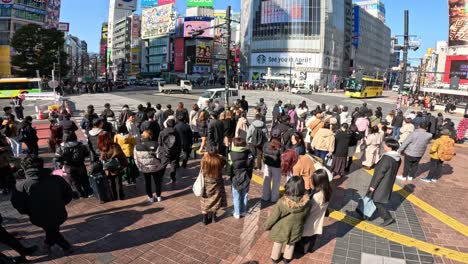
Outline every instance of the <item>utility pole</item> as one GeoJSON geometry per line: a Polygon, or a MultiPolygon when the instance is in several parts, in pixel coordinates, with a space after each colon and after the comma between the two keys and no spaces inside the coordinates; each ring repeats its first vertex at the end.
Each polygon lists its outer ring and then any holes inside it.
{"type": "Polygon", "coordinates": [[[225,84],[225,109],[229,109],[229,95],[230,81],[229,70],[231,55],[230,51],[231,33],[231,6],[228,6],[226,10],[226,29],[227,33],[226,36],[227,40],[226,43],[226,57],[225,84]]]}
{"type": "Polygon", "coordinates": [[[400,83],[399,92],[401,94],[404,88],[404,85],[406,81],[407,65],[408,59],[409,39],[409,11],[405,9],[404,14],[404,46],[402,47],[403,51],[403,66],[401,79],[400,83]]]}
{"type": "Polygon", "coordinates": [[[423,64],[423,58],[420,58],[420,64],[418,68],[417,80],[416,93],[417,94],[419,93],[421,85],[422,70],[423,64]]]}

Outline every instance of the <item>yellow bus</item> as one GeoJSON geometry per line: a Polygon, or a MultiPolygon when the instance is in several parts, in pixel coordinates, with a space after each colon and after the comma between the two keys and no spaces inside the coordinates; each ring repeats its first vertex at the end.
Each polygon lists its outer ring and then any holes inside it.
{"type": "Polygon", "coordinates": [[[12,98],[19,95],[27,93],[37,93],[42,91],[42,79],[38,78],[0,78],[0,98],[12,98]]]}
{"type": "Polygon", "coordinates": [[[354,98],[368,98],[382,96],[383,94],[383,88],[384,84],[383,80],[368,78],[366,77],[362,78],[362,81],[357,81],[354,77],[348,79],[346,85],[346,96],[354,98]]]}

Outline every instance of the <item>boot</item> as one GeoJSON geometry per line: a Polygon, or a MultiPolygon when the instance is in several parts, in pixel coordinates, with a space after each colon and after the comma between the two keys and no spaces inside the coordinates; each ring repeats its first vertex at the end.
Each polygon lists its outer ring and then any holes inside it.
{"type": "Polygon", "coordinates": [[[209,218],[208,214],[202,214],[202,221],[204,225],[208,225],[211,219],[209,218]]]}

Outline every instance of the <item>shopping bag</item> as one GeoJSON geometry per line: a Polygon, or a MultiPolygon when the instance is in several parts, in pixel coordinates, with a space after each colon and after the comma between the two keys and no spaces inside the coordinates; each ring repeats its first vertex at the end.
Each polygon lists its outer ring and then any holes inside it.
{"type": "Polygon", "coordinates": [[[376,211],[376,207],[372,199],[368,195],[364,195],[366,196],[361,197],[358,202],[358,206],[356,209],[357,212],[362,216],[369,218],[371,218],[375,211],[376,211]]]}
{"type": "Polygon", "coordinates": [[[199,174],[194,184],[193,185],[192,189],[195,195],[195,196],[200,197],[204,192],[204,178],[202,170],[200,170],[199,174]]]}
{"type": "Polygon", "coordinates": [[[325,160],[325,164],[327,168],[331,168],[333,163],[333,159],[332,155],[327,155],[329,156],[326,156],[325,160]]]}

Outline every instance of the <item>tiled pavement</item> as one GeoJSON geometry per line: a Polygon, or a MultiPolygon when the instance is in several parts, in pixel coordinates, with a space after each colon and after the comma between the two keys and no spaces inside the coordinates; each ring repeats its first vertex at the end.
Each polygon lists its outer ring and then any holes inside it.
{"type": "MultiPolygon", "coordinates": [[[[247,217],[240,220],[231,217],[232,206],[222,215],[219,222],[206,226],[200,224],[200,207],[198,199],[191,193],[191,185],[196,175],[198,161],[190,163],[190,169],[180,171],[178,184],[174,188],[168,183],[164,186],[164,202],[146,205],[144,192],[143,181],[140,177],[136,186],[126,186],[128,200],[101,204],[94,199],[74,201],[68,206],[69,219],[62,227],[62,232],[76,247],[75,253],[69,256],[63,256],[57,248],[52,257],[36,256],[32,258],[33,262],[76,263],[268,263],[272,245],[262,227],[272,205],[260,201],[261,189],[259,185],[253,183],[249,195],[251,208],[247,217]]],[[[318,241],[315,252],[292,262],[295,263],[362,263],[370,257],[383,256],[403,260],[407,263],[455,263],[450,260],[432,256],[415,248],[406,247],[332,219],[328,217],[325,222],[324,234],[318,241]]],[[[432,243],[468,253],[465,237],[408,202],[398,195],[394,194],[390,208],[397,221],[389,230],[432,243]]],[[[452,201],[466,201],[466,180],[458,168],[467,167],[461,160],[466,159],[467,148],[463,148],[451,165],[457,168],[452,175],[444,177],[437,185],[424,185],[418,181],[414,182],[414,194],[438,209],[467,225],[465,204],[452,201]]],[[[353,215],[357,200],[367,187],[371,177],[362,170],[356,170],[343,181],[337,182],[331,207],[353,215]]],[[[43,232],[30,224],[26,218],[17,214],[10,206],[7,197],[1,196],[0,208],[5,218],[5,225],[8,230],[20,232],[25,237],[24,244],[42,244],[43,232]]],[[[227,181],[226,187],[229,202],[232,195],[227,181]]],[[[40,131],[41,139],[48,136],[40,131]]],[[[378,224],[381,220],[375,220],[371,223],[378,224]]]]}

